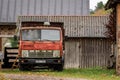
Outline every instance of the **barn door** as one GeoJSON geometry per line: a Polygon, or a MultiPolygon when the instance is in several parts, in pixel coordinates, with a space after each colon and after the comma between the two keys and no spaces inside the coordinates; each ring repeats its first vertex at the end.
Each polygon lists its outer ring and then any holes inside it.
{"type": "Polygon", "coordinates": [[[65,68],[86,68],[99,67],[97,66],[102,67],[107,67],[107,63],[109,58],[109,54],[110,55],[112,51],[111,50],[111,43],[107,40],[109,39],[95,39],[97,38],[93,39],[95,38],[91,39],[92,38],[88,39],[76,39],[78,40],[72,39],[65,42],[65,68]]]}

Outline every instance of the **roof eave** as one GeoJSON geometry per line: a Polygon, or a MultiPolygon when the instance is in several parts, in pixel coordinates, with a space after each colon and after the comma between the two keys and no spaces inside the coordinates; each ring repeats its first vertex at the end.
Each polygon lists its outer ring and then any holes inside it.
{"type": "Polygon", "coordinates": [[[105,10],[112,9],[110,8],[115,8],[116,4],[120,3],[120,1],[118,0],[110,0],[106,3],[105,8],[105,10]]]}
{"type": "Polygon", "coordinates": [[[16,26],[16,23],[14,22],[0,22],[0,26],[7,25],[5,26],[13,25],[11,26],[16,26]]]}

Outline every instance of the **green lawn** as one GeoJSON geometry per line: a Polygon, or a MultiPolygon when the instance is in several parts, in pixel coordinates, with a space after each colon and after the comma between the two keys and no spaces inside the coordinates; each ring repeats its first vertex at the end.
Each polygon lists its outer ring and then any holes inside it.
{"type": "Polygon", "coordinates": [[[19,71],[18,69],[12,70],[1,70],[0,73],[1,75],[10,73],[15,74],[26,74],[31,75],[29,74],[39,75],[54,76],[61,77],[65,77],[78,78],[82,78],[94,80],[120,80],[120,77],[115,75],[115,70],[111,70],[96,68],[92,69],[66,69],[61,72],[54,71],[42,70],[28,71],[19,71]]]}

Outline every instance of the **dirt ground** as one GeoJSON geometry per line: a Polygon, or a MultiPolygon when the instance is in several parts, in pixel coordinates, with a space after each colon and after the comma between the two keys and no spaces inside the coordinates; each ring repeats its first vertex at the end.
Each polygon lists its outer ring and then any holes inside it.
{"type": "Polygon", "coordinates": [[[27,75],[17,74],[5,74],[4,77],[8,80],[87,80],[89,79],[76,78],[66,78],[54,77],[41,75],[31,75],[25,74],[27,75]]]}

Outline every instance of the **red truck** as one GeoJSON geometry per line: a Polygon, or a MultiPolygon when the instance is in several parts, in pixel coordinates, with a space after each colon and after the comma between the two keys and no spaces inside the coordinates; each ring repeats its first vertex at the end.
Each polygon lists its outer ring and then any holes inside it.
{"type": "Polygon", "coordinates": [[[55,70],[61,71],[63,70],[64,62],[64,32],[63,25],[62,23],[48,22],[31,22],[23,21],[25,22],[21,22],[19,28],[19,46],[19,70],[31,70],[38,67],[41,68],[49,68],[55,70]]]}

